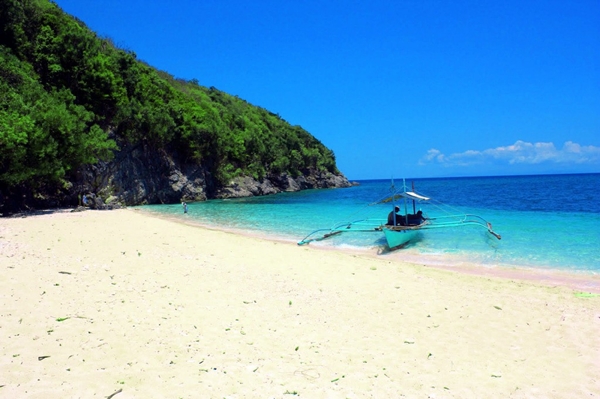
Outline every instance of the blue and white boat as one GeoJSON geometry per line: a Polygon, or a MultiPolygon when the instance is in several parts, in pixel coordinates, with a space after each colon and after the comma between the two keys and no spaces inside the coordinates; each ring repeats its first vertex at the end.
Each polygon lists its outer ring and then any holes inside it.
{"type": "MultiPolygon", "coordinates": [[[[384,233],[389,249],[401,248],[423,231],[442,228],[454,228],[466,226],[478,226],[484,228],[497,239],[501,239],[500,235],[493,231],[492,224],[476,214],[452,214],[445,210],[442,216],[430,217],[416,210],[417,204],[430,202],[432,199],[413,190],[409,191],[404,181],[401,190],[396,190],[392,182],[391,195],[368,205],[375,205],[385,203],[391,203],[392,209],[387,218],[370,218],[340,223],[329,229],[317,229],[298,242],[298,246],[321,240],[344,233],[363,232],[384,233]],[[409,212],[412,207],[412,213],[409,212]]],[[[438,202],[436,206],[441,209],[444,205],[438,202]]]]}

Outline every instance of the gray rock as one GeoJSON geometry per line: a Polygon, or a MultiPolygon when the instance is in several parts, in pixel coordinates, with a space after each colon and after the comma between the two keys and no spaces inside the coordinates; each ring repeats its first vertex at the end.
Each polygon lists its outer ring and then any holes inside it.
{"type": "Polygon", "coordinates": [[[343,175],[335,175],[331,173],[318,172],[306,176],[302,175],[295,178],[287,174],[276,175],[272,175],[260,181],[248,176],[234,178],[230,184],[219,190],[216,196],[218,198],[235,198],[251,196],[266,195],[282,192],[293,192],[306,189],[325,188],[343,188],[353,186],[343,175]]]}
{"type": "Polygon", "coordinates": [[[113,160],[86,167],[80,173],[76,182],[70,190],[74,196],[85,194],[91,199],[90,207],[96,209],[112,209],[123,206],[201,201],[211,198],[235,198],[266,195],[317,188],[334,188],[349,187],[353,185],[342,175],[337,175],[327,172],[310,171],[305,175],[294,177],[287,174],[271,175],[259,180],[249,176],[235,177],[226,187],[218,187],[204,166],[191,163],[183,163],[177,160],[176,154],[170,154],[163,150],[156,150],[146,145],[138,145],[133,147],[124,147],[116,154],[113,160]]]}

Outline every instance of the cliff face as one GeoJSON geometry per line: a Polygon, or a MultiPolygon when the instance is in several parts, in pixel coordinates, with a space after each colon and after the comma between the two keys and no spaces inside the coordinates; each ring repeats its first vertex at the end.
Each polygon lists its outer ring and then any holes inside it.
{"type": "Polygon", "coordinates": [[[163,150],[155,150],[142,145],[125,146],[115,154],[115,158],[108,162],[101,162],[84,168],[78,175],[73,191],[102,199],[98,205],[120,206],[147,204],[176,203],[185,197],[189,200],[206,200],[207,182],[205,168],[198,166],[184,166],[177,163],[170,154],[163,150]]]}
{"type": "Polygon", "coordinates": [[[85,168],[78,175],[66,199],[69,205],[77,205],[79,199],[77,194],[85,194],[90,199],[92,208],[107,209],[144,204],[156,204],[199,201],[215,198],[234,198],[265,195],[316,188],[339,188],[352,186],[345,176],[321,172],[314,172],[295,178],[286,174],[278,175],[269,175],[260,181],[248,176],[235,178],[226,186],[218,186],[205,167],[181,162],[177,159],[176,154],[170,154],[163,150],[157,150],[141,145],[131,147],[124,147],[117,153],[112,161],[99,163],[85,168]]]}

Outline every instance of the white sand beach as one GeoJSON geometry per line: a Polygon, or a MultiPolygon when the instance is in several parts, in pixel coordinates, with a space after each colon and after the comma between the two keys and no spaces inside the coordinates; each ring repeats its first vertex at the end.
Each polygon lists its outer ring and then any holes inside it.
{"type": "MultiPolygon", "coordinates": [[[[154,218],[132,208],[118,211],[52,212],[35,216],[0,219],[0,398],[325,398],[583,398],[600,397],[600,296],[578,294],[579,290],[551,279],[519,278],[519,272],[467,273],[406,263],[383,256],[372,256],[264,240],[154,218]]],[[[596,287],[596,277],[575,276],[580,280],[590,279],[596,287]]]]}

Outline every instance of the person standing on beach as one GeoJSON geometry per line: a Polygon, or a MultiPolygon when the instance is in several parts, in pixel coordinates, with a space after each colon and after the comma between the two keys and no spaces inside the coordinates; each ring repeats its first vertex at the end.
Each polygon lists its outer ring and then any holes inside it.
{"type": "Polygon", "coordinates": [[[186,202],[182,202],[183,209],[184,213],[187,213],[188,211],[187,203],[186,202]]]}

